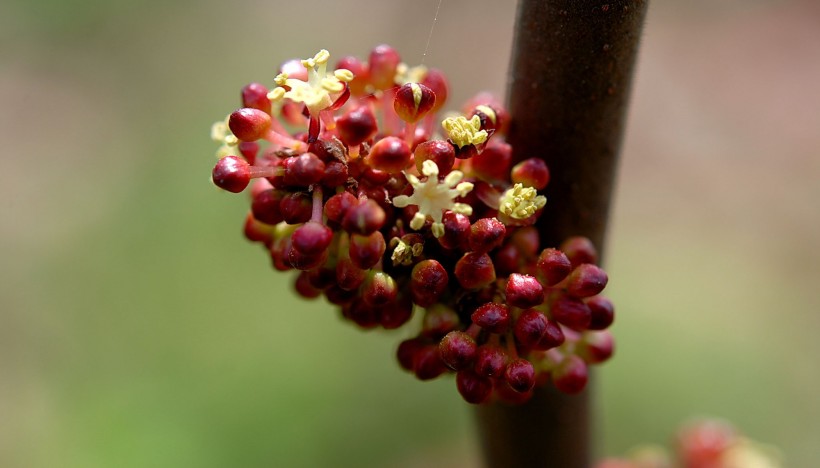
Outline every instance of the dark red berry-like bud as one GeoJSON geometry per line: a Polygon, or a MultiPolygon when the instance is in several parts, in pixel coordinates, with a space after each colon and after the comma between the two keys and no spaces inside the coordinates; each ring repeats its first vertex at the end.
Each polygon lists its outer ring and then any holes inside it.
{"type": "Polygon", "coordinates": [[[416,83],[408,83],[401,86],[396,92],[394,100],[394,110],[399,117],[406,122],[411,123],[416,123],[430,111],[435,106],[436,97],[433,91],[428,87],[422,84],[416,83]]]}
{"type": "Polygon", "coordinates": [[[448,249],[453,249],[460,248],[466,250],[468,247],[469,236],[471,225],[468,217],[464,215],[450,211],[446,211],[442,217],[442,221],[444,225],[444,235],[438,238],[439,243],[444,247],[448,249]]]}
{"type": "Polygon", "coordinates": [[[307,271],[302,271],[297,277],[294,286],[294,288],[299,295],[303,297],[308,299],[312,299],[317,297],[321,295],[322,291],[314,287],[310,282],[307,271]]]}
{"type": "Polygon", "coordinates": [[[422,80],[421,83],[431,89],[431,90],[435,95],[435,102],[430,112],[435,113],[445,104],[448,96],[449,86],[445,75],[439,69],[429,69],[422,80]]]}
{"type": "Polygon", "coordinates": [[[612,355],[614,351],[614,341],[612,335],[609,331],[603,331],[599,332],[589,332],[583,334],[578,346],[578,353],[586,362],[595,364],[603,362],[609,359],[612,355]]]}
{"type": "Polygon", "coordinates": [[[554,321],[547,319],[547,325],[540,339],[532,348],[533,349],[542,351],[551,349],[561,345],[565,340],[565,336],[560,326],[554,321]]]}
{"type": "Polygon", "coordinates": [[[374,137],[378,131],[378,126],[376,118],[370,106],[364,105],[350,110],[339,118],[336,121],[340,140],[348,146],[357,146],[374,137]]]}
{"type": "Polygon", "coordinates": [[[507,332],[510,321],[509,309],[506,305],[498,303],[492,302],[479,306],[471,316],[472,322],[484,329],[492,333],[503,334],[507,332]]]}
{"type": "Polygon", "coordinates": [[[398,293],[398,289],[394,279],[389,275],[383,272],[375,272],[368,275],[361,287],[361,294],[364,301],[371,307],[381,308],[396,301],[398,293]]]}
{"type": "Polygon", "coordinates": [[[335,160],[327,163],[326,162],[324,174],[321,180],[322,185],[326,187],[333,188],[339,187],[345,184],[349,179],[348,165],[340,161],[335,160]]]}
{"type": "Polygon", "coordinates": [[[364,281],[367,271],[360,268],[348,257],[342,257],[337,260],[336,267],[336,278],[338,286],[342,289],[350,291],[356,290],[364,281]]]}
{"type": "Polygon", "coordinates": [[[416,353],[424,346],[419,338],[413,338],[402,341],[399,345],[396,352],[396,356],[399,363],[402,368],[409,371],[413,371],[413,364],[416,353]]]}
{"type": "Polygon", "coordinates": [[[243,108],[233,112],[229,118],[229,127],[232,133],[241,141],[255,141],[264,137],[270,128],[271,124],[271,117],[267,112],[252,108],[243,108]]]}
{"type": "Polygon", "coordinates": [[[370,234],[379,229],[383,226],[386,220],[386,216],[385,211],[374,201],[368,198],[368,200],[350,208],[346,213],[343,219],[342,224],[343,228],[348,232],[366,235],[370,234]]]}
{"type": "Polygon", "coordinates": [[[439,344],[439,351],[442,361],[450,368],[454,370],[460,370],[465,369],[472,365],[475,359],[477,351],[477,346],[475,341],[471,336],[466,333],[458,331],[452,331],[445,336],[439,344]]]}
{"type": "Polygon", "coordinates": [[[215,166],[212,172],[212,179],[215,185],[224,190],[236,193],[242,192],[250,183],[251,177],[250,165],[242,158],[235,156],[227,156],[220,159],[215,166]]]}
{"type": "Polygon", "coordinates": [[[478,347],[477,352],[474,369],[477,374],[487,377],[496,378],[503,376],[508,360],[507,355],[500,347],[489,345],[483,345],[478,347]]]}
{"type": "Polygon", "coordinates": [[[331,304],[338,305],[342,306],[351,303],[356,297],[358,291],[348,291],[341,288],[337,285],[333,285],[328,288],[324,292],[326,297],[331,304]]]}
{"type": "Polygon", "coordinates": [[[408,322],[412,316],[413,308],[413,303],[409,300],[398,300],[390,305],[389,307],[386,307],[381,310],[381,324],[384,329],[396,329],[408,322]]]}
{"type": "Polygon", "coordinates": [[[515,165],[512,170],[511,175],[511,179],[513,183],[521,183],[525,186],[534,188],[537,190],[541,190],[545,188],[550,180],[550,176],[548,168],[545,162],[539,158],[529,158],[515,165]]]}
{"type": "Polygon", "coordinates": [[[554,319],[558,322],[572,329],[581,331],[587,329],[591,321],[591,310],[584,302],[579,299],[566,296],[561,296],[552,304],[551,313],[554,319]]]}
{"type": "Polygon", "coordinates": [[[376,90],[385,90],[394,86],[394,78],[396,74],[396,70],[401,60],[397,51],[393,48],[387,45],[379,45],[371,51],[368,61],[369,69],[370,81],[376,90]]]}
{"type": "Polygon", "coordinates": [[[244,234],[247,239],[253,242],[261,242],[267,244],[272,241],[273,231],[273,227],[270,225],[259,221],[250,213],[246,216],[246,220],[244,226],[244,234]]]}
{"type": "Polygon", "coordinates": [[[489,251],[501,245],[504,240],[506,229],[503,223],[494,218],[482,218],[477,221],[471,226],[471,230],[469,238],[469,245],[472,251],[480,253],[489,251]]]}
{"type": "Polygon", "coordinates": [[[300,270],[309,270],[321,266],[327,261],[328,255],[328,251],[326,250],[316,254],[308,255],[301,252],[291,246],[291,247],[287,252],[287,259],[289,264],[294,268],[300,270]]]}
{"type": "Polygon", "coordinates": [[[413,368],[417,378],[421,380],[430,380],[439,376],[447,370],[439,355],[437,346],[431,345],[423,347],[416,352],[414,356],[413,368]]]}
{"type": "Polygon", "coordinates": [[[455,151],[453,147],[449,142],[442,140],[432,140],[421,143],[415,147],[414,156],[414,160],[417,170],[421,173],[424,161],[428,160],[432,160],[438,167],[440,175],[446,175],[452,170],[455,160],[455,151]]]}
{"type": "Polygon", "coordinates": [[[428,307],[435,303],[448,287],[448,274],[444,267],[437,260],[427,259],[416,264],[412,271],[410,281],[410,286],[413,302],[422,307],[428,307]]]}
{"type": "Polygon", "coordinates": [[[326,289],[336,283],[336,276],[335,269],[323,266],[309,271],[307,275],[311,285],[316,288],[322,290],[326,289]]]}
{"type": "Polygon", "coordinates": [[[564,359],[552,373],[552,380],[557,389],[565,393],[573,394],[578,393],[585,387],[588,380],[588,371],[586,363],[579,357],[574,355],[569,355],[564,359]]]}
{"type": "Polygon", "coordinates": [[[241,94],[243,106],[246,108],[250,108],[257,109],[266,113],[271,114],[271,103],[268,97],[268,90],[264,85],[257,83],[251,83],[242,88],[241,94]]]}
{"type": "Polygon", "coordinates": [[[291,241],[293,248],[306,255],[316,255],[325,251],[329,246],[333,237],[333,232],[326,226],[318,222],[311,221],[296,229],[292,235],[291,241]]]}
{"type": "Polygon", "coordinates": [[[601,296],[595,296],[585,301],[591,312],[591,320],[588,329],[591,330],[603,330],[609,327],[614,322],[614,305],[608,298],[601,296]]]}
{"type": "Polygon", "coordinates": [[[456,378],[456,382],[458,391],[466,402],[473,404],[480,404],[486,401],[492,392],[493,387],[492,382],[489,378],[481,376],[469,370],[464,370],[457,373],[456,378]]]}
{"type": "Polygon", "coordinates": [[[308,146],[308,152],[312,153],[319,157],[326,164],[333,161],[347,162],[347,158],[344,145],[336,139],[318,139],[308,146]]]}
{"type": "Polygon", "coordinates": [[[517,341],[523,346],[529,348],[535,348],[546,332],[549,325],[546,317],[540,312],[534,309],[529,309],[522,312],[516,321],[513,331],[517,341]]]}
{"type": "Polygon", "coordinates": [[[254,196],[251,207],[254,218],[269,225],[274,225],[283,221],[283,217],[281,213],[280,204],[285,195],[285,192],[273,189],[269,189],[261,192],[254,196]]]}
{"type": "Polygon", "coordinates": [[[426,309],[425,315],[423,319],[422,328],[422,332],[425,336],[434,337],[440,337],[452,331],[461,324],[457,313],[451,308],[446,305],[440,303],[436,303],[426,309]]]}
{"type": "Polygon", "coordinates": [[[593,264],[581,264],[574,269],[568,278],[567,287],[567,293],[573,297],[582,298],[594,296],[601,292],[605,287],[608,281],[608,276],[604,270],[593,264]]]}
{"type": "Polygon", "coordinates": [[[293,269],[288,260],[288,255],[292,249],[290,242],[290,236],[284,236],[274,240],[270,247],[270,255],[274,268],[279,271],[287,271],[293,269]]]}
{"type": "Polygon", "coordinates": [[[564,252],[570,261],[573,268],[581,264],[588,263],[597,264],[598,258],[597,251],[591,241],[585,237],[577,236],[566,239],[560,246],[560,250],[564,252]]]}
{"type": "Polygon", "coordinates": [[[367,163],[373,168],[390,173],[397,173],[402,171],[409,165],[412,155],[409,145],[403,140],[396,137],[389,136],[381,139],[372,147],[366,159],[367,163]]]}
{"type": "Polygon", "coordinates": [[[318,182],[323,178],[325,170],[325,164],[319,157],[311,153],[303,153],[301,155],[289,158],[285,161],[285,178],[284,180],[287,185],[293,185],[305,187],[318,182]]]}
{"type": "Polygon", "coordinates": [[[489,255],[485,253],[481,254],[472,252],[468,252],[457,261],[455,268],[455,275],[460,285],[466,289],[477,289],[486,286],[495,281],[496,277],[492,260],[489,255]]]}
{"type": "Polygon", "coordinates": [[[369,235],[352,234],[350,237],[349,250],[349,256],[354,265],[365,270],[369,269],[376,265],[382,258],[386,249],[386,245],[383,235],[378,230],[369,235]]]}
{"type": "MultiPolygon", "coordinates": [[[[361,179],[378,188],[381,189],[383,185],[387,184],[391,178],[391,174],[389,172],[371,167],[367,167],[361,174],[361,179]]],[[[373,197],[374,201],[377,198],[373,197]]]]}
{"type": "Polygon", "coordinates": [[[341,223],[345,215],[349,209],[358,204],[357,198],[349,192],[341,192],[330,197],[326,202],[324,206],[324,211],[329,220],[339,223],[341,223]]]}
{"type": "Polygon", "coordinates": [[[520,228],[511,235],[512,244],[520,251],[524,258],[528,259],[534,257],[538,254],[539,245],[540,243],[538,230],[535,227],[529,226],[527,227],[520,228]]]}
{"type": "Polygon", "coordinates": [[[377,327],[380,323],[380,315],[378,309],[370,306],[363,300],[357,299],[344,307],[343,312],[344,316],[363,328],[367,329],[377,327]]]}
{"type": "Polygon", "coordinates": [[[525,403],[531,399],[534,393],[533,390],[521,393],[512,389],[505,379],[497,379],[495,383],[494,389],[498,398],[503,401],[512,404],[517,404],[519,405],[525,403]]]}
{"type": "Polygon", "coordinates": [[[537,270],[539,276],[546,286],[552,286],[557,284],[569,275],[572,269],[570,261],[564,253],[558,250],[551,248],[543,250],[539,256],[537,263],[537,270]]]}
{"type": "Polygon", "coordinates": [[[304,192],[294,192],[288,194],[283,197],[280,203],[280,211],[285,222],[289,224],[299,224],[304,223],[310,220],[312,215],[312,197],[304,192]]]}
{"type": "Polygon", "coordinates": [[[520,271],[521,256],[519,251],[511,242],[504,245],[493,254],[493,259],[497,275],[502,276],[509,276],[509,274],[520,271]]]}
{"type": "Polygon", "coordinates": [[[249,164],[254,164],[258,153],[260,148],[259,144],[255,142],[241,142],[238,144],[238,148],[241,155],[247,160],[249,164]]]}
{"type": "Polygon", "coordinates": [[[521,358],[516,358],[507,365],[504,375],[505,379],[512,389],[520,393],[526,392],[532,389],[535,384],[535,371],[532,363],[525,359],[521,358]]]}
{"type": "Polygon", "coordinates": [[[538,305],[544,302],[544,289],[534,276],[513,273],[509,277],[505,290],[506,296],[506,302],[513,307],[526,308],[530,308],[538,305]]]}
{"type": "Polygon", "coordinates": [[[473,171],[477,177],[488,182],[496,184],[506,182],[509,177],[509,170],[512,159],[512,147],[505,142],[491,139],[482,152],[474,156],[471,161],[473,171]]]}

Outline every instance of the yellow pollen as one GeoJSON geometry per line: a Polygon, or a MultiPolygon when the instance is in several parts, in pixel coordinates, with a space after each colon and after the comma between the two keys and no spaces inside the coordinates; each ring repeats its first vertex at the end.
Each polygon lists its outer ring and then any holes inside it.
{"type": "Polygon", "coordinates": [[[516,219],[527,219],[540,209],[544,207],[547,201],[546,197],[542,195],[537,195],[537,191],[531,187],[524,187],[522,183],[517,183],[503,194],[500,201],[499,211],[504,214],[516,219]]]}
{"type": "Polygon", "coordinates": [[[401,265],[408,266],[413,263],[413,258],[420,256],[423,251],[423,243],[416,243],[411,245],[398,238],[393,238],[390,243],[390,245],[395,247],[391,257],[394,266],[401,265]]]}
{"type": "Polygon", "coordinates": [[[442,126],[447,134],[451,142],[460,148],[471,145],[478,145],[484,143],[488,137],[488,133],[480,129],[481,123],[478,115],[474,115],[470,120],[462,116],[446,118],[442,122],[442,126]]]}
{"type": "Polygon", "coordinates": [[[410,85],[413,93],[413,97],[416,110],[417,109],[419,108],[422,97],[422,90],[420,86],[416,83],[413,83],[410,85]]]}
{"type": "Polygon", "coordinates": [[[280,73],[274,80],[278,86],[291,88],[286,91],[282,88],[276,88],[268,93],[268,98],[273,101],[277,101],[286,98],[296,102],[304,103],[311,115],[316,116],[323,110],[331,106],[334,101],[330,95],[342,92],[345,87],[345,83],[350,81],[355,77],[351,71],[344,69],[335,70],[332,74],[327,72],[327,64],[331,54],[326,50],[322,49],[314,57],[300,61],[308,73],[308,82],[291,78],[285,73],[280,73]]]}

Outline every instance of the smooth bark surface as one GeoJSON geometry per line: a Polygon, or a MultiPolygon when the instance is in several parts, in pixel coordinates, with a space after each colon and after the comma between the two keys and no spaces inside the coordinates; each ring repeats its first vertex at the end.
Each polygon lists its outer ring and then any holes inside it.
{"type": "MultiPolygon", "coordinates": [[[[544,246],[557,246],[567,237],[580,234],[588,237],[602,251],[618,154],[622,139],[631,80],[642,25],[647,5],[646,1],[520,0],[518,8],[509,83],[508,104],[512,119],[509,137],[517,160],[533,157],[543,158],[549,166],[552,180],[546,190],[548,202],[538,225],[544,246]]],[[[485,463],[491,467],[537,467],[578,468],[591,466],[589,390],[573,396],[562,394],[550,386],[538,390],[531,401],[521,406],[494,404],[478,407],[476,411],[485,463]]]]}

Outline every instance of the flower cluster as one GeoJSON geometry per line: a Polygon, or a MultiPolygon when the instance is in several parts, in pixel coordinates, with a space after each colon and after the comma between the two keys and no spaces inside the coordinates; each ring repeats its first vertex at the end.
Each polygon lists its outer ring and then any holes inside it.
{"type": "Polygon", "coordinates": [[[574,393],[585,388],[588,365],[605,361],[613,352],[613,339],[606,329],[613,321],[613,304],[600,294],[607,282],[607,274],[596,265],[597,253],[587,238],[570,238],[560,246],[541,246],[534,225],[547,201],[539,192],[549,183],[549,171],[542,159],[532,158],[513,164],[512,147],[503,140],[510,119],[505,109],[493,98],[480,94],[465,106],[462,114],[439,120],[437,115],[448,97],[448,82],[439,70],[405,66],[393,48],[379,45],[366,61],[344,56],[329,73],[330,54],[323,49],[311,59],[283,63],[272,89],[255,82],[242,88],[242,107],[212,127],[212,138],[221,145],[211,179],[219,188],[238,193],[250,186],[251,208],[245,220],[245,237],[264,246],[277,270],[298,270],[294,289],[305,298],[323,297],[341,308],[342,316],[364,328],[396,329],[414,319],[415,336],[402,342],[396,351],[400,365],[424,381],[454,370],[459,393],[472,404],[497,398],[513,402],[527,401],[536,385],[550,382],[563,392],[574,393]]]}

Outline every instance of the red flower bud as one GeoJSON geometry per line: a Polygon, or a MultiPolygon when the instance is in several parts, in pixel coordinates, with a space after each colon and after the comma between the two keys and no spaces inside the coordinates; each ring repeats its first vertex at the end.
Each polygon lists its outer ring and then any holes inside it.
{"type": "Polygon", "coordinates": [[[271,114],[271,103],[268,97],[268,90],[264,85],[257,83],[251,83],[242,88],[241,94],[243,106],[246,108],[250,108],[257,109],[266,113],[271,114]]]}
{"type": "Polygon", "coordinates": [[[242,108],[233,112],[229,118],[229,127],[232,133],[241,141],[252,142],[264,137],[268,131],[271,125],[271,117],[267,112],[252,108],[242,108]]]}
{"type": "Polygon", "coordinates": [[[572,394],[576,394],[583,390],[588,380],[588,371],[586,363],[579,357],[574,355],[570,355],[565,358],[552,373],[552,380],[557,389],[565,393],[572,394]]]}
{"type": "Polygon", "coordinates": [[[493,386],[492,382],[489,378],[481,376],[469,370],[465,370],[457,373],[456,378],[457,389],[466,402],[473,404],[480,404],[486,401],[491,394],[493,386]]]}
{"type": "Polygon", "coordinates": [[[534,307],[544,302],[544,289],[534,276],[513,273],[509,277],[505,290],[506,294],[506,302],[512,306],[522,308],[529,308],[534,307]]]}
{"type": "Polygon", "coordinates": [[[476,356],[477,350],[477,346],[474,339],[466,333],[458,331],[452,331],[445,336],[439,344],[439,351],[441,359],[448,367],[454,370],[461,370],[471,366],[476,356]]]}
{"type": "Polygon", "coordinates": [[[435,93],[428,87],[422,84],[416,83],[408,83],[401,86],[396,92],[394,100],[394,110],[401,119],[409,123],[416,123],[430,111],[434,107],[436,99],[435,93]]]}
{"type": "Polygon", "coordinates": [[[380,139],[371,149],[366,159],[367,163],[373,168],[390,173],[398,173],[405,169],[410,163],[412,155],[409,145],[403,140],[399,138],[390,136],[380,139]]]}
{"type": "Polygon", "coordinates": [[[492,333],[503,334],[507,331],[510,323],[509,310],[506,305],[492,302],[480,305],[471,316],[471,321],[484,329],[492,333]]]}
{"type": "Polygon", "coordinates": [[[590,297],[599,294],[605,287],[608,281],[608,277],[605,271],[593,264],[582,264],[575,268],[569,276],[567,281],[567,293],[572,296],[579,298],[590,297]]]}

